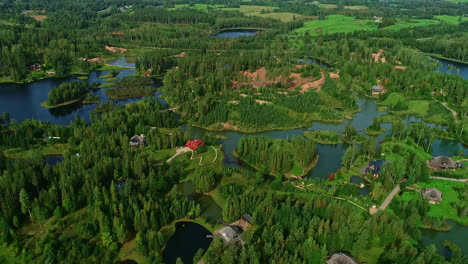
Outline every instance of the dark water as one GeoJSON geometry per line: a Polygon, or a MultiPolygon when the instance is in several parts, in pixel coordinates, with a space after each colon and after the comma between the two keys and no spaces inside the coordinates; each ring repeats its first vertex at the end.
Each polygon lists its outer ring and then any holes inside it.
{"type": "Polygon", "coordinates": [[[441,66],[437,68],[437,71],[444,73],[455,74],[462,76],[465,80],[468,80],[468,64],[466,64],[455,62],[445,60],[441,59],[436,59],[440,62],[441,66]]]}
{"type": "Polygon", "coordinates": [[[422,229],[422,242],[426,245],[436,244],[437,249],[438,253],[446,257],[450,257],[450,250],[441,245],[442,240],[448,240],[453,242],[458,245],[461,249],[464,256],[468,256],[468,226],[463,226],[459,224],[452,220],[447,220],[448,224],[451,226],[451,230],[447,232],[431,230],[426,229],[422,229]]]}
{"type": "Polygon", "coordinates": [[[353,176],[350,178],[350,182],[354,184],[359,184],[357,185],[363,184],[365,185],[364,188],[359,188],[358,186],[358,193],[363,196],[367,196],[368,195],[370,191],[369,189],[369,185],[361,178],[357,176],[353,176]]]}
{"type": "Polygon", "coordinates": [[[225,37],[229,38],[244,37],[255,36],[257,32],[258,31],[250,30],[237,30],[235,31],[225,31],[212,36],[215,37],[225,37]]]}
{"type": "Polygon", "coordinates": [[[193,257],[199,249],[203,249],[205,252],[211,243],[212,238],[207,238],[207,235],[213,235],[207,229],[200,225],[192,222],[177,222],[175,225],[176,229],[175,233],[171,236],[166,245],[166,247],[163,253],[163,259],[166,264],[172,264],[176,263],[177,258],[181,258],[184,264],[189,264],[193,263],[193,257]]]}
{"type": "Polygon", "coordinates": [[[44,156],[44,159],[47,164],[52,166],[55,165],[60,162],[64,160],[64,157],[61,155],[46,155],[48,156],[44,156]]]}
{"type": "MultiPolygon", "coordinates": [[[[53,88],[63,83],[78,80],[75,75],[71,77],[58,79],[52,78],[25,84],[0,84],[0,113],[5,112],[9,112],[12,119],[14,119],[19,122],[29,119],[33,119],[50,122],[55,124],[68,125],[75,119],[75,115],[80,116],[89,122],[91,111],[98,105],[85,105],[79,102],[74,104],[51,109],[48,109],[40,106],[41,103],[47,100],[49,91],[53,88]]],[[[89,84],[98,83],[105,83],[105,79],[98,79],[109,72],[107,71],[95,72],[90,73],[87,81],[89,84]]],[[[106,89],[93,89],[92,93],[99,96],[102,104],[110,100],[105,94],[106,89]]],[[[135,69],[119,70],[118,78],[120,79],[126,76],[135,74],[135,69]]],[[[141,98],[131,98],[127,99],[112,100],[116,104],[125,104],[141,100],[141,98]]],[[[134,66],[134,64],[127,63],[124,58],[119,60],[110,62],[110,64],[121,66],[134,66]]],[[[163,84],[160,82],[156,82],[153,87],[158,87],[163,84]]],[[[159,97],[162,93],[156,92],[154,97],[159,97]]]]}

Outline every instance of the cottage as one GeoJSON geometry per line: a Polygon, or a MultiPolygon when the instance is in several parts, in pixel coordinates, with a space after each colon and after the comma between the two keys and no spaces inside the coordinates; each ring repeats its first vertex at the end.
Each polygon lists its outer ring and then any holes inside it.
{"type": "Polygon", "coordinates": [[[463,166],[465,165],[460,162],[457,162],[453,161],[450,157],[444,156],[437,156],[439,157],[435,157],[428,162],[429,167],[430,167],[433,169],[445,169],[443,170],[449,169],[453,169],[465,167],[463,166]]]}
{"type": "Polygon", "coordinates": [[[146,143],[146,137],[142,134],[140,135],[136,135],[131,138],[130,141],[129,145],[132,146],[144,146],[146,143]]]}
{"type": "Polygon", "coordinates": [[[380,174],[381,169],[385,161],[384,159],[379,159],[381,160],[371,161],[369,162],[368,166],[365,170],[366,175],[367,174],[370,172],[374,178],[378,178],[380,174]]]}
{"type": "Polygon", "coordinates": [[[203,146],[204,144],[204,142],[203,141],[199,139],[194,139],[196,140],[188,141],[186,142],[185,146],[195,151],[197,150],[199,146],[203,146]]]}
{"type": "Polygon", "coordinates": [[[442,192],[435,188],[426,188],[422,190],[421,191],[421,195],[422,195],[424,199],[428,199],[431,204],[437,204],[441,202],[442,202],[442,192]]]}
{"type": "Polygon", "coordinates": [[[378,95],[383,93],[384,92],[382,88],[376,85],[373,85],[372,88],[372,95],[378,95]]]}
{"type": "Polygon", "coordinates": [[[333,254],[329,259],[328,259],[326,263],[329,264],[358,264],[358,262],[353,258],[341,252],[333,254]]]}
{"type": "Polygon", "coordinates": [[[41,64],[37,63],[36,63],[34,64],[33,64],[28,67],[28,71],[32,72],[35,71],[41,71],[41,64]]]}

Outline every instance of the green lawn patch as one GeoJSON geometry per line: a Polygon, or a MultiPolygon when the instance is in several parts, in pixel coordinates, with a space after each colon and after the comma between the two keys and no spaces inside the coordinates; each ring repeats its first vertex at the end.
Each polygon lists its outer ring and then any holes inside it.
{"type": "Polygon", "coordinates": [[[63,106],[72,104],[80,101],[84,99],[85,98],[77,98],[79,99],[75,99],[58,104],[54,105],[52,105],[47,101],[46,101],[42,103],[41,102],[41,106],[45,108],[55,108],[63,106]]]}
{"type": "Polygon", "coordinates": [[[384,128],[379,129],[381,130],[374,130],[367,128],[363,131],[368,135],[369,135],[373,136],[382,134],[387,130],[384,128]]]}
{"type": "Polygon", "coordinates": [[[68,151],[69,147],[69,145],[65,143],[58,143],[54,144],[50,144],[43,146],[38,146],[32,149],[25,150],[21,148],[16,148],[4,150],[4,156],[10,159],[27,159],[33,157],[35,152],[36,153],[43,156],[54,155],[63,155],[68,151]]]}
{"type": "Polygon", "coordinates": [[[317,20],[313,21],[305,22],[303,27],[297,29],[291,34],[295,35],[304,36],[306,31],[312,36],[315,36],[319,34],[348,33],[360,30],[377,30],[377,26],[369,19],[356,19],[355,17],[351,17],[342,15],[328,15],[326,20],[317,20]]]}

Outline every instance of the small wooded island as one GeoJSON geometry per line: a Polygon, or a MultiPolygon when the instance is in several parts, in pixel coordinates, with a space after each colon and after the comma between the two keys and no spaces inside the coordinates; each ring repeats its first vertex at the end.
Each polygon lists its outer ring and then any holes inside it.
{"type": "Polygon", "coordinates": [[[84,81],[73,81],[75,82],[64,83],[54,88],[49,92],[47,101],[44,102],[40,105],[47,108],[54,108],[71,104],[84,100],[90,90],[90,86],[84,81]]]}

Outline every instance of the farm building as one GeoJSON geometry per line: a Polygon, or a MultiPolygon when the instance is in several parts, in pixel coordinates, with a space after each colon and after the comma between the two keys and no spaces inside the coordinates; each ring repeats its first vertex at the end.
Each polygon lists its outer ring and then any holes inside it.
{"type": "Polygon", "coordinates": [[[199,139],[194,139],[196,140],[189,141],[188,140],[186,144],[185,145],[185,146],[193,150],[197,150],[199,146],[205,145],[203,141],[199,139]]]}
{"type": "Polygon", "coordinates": [[[357,264],[358,262],[353,258],[345,254],[340,252],[341,253],[336,253],[331,256],[330,259],[328,259],[326,263],[329,264],[357,264]]]}
{"type": "Polygon", "coordinates": [[[422,190],[421,193],[424,199],[428,199],[431,204],[437,204],[441,202],[442,202],[442,192],[435,188],[426,188],[422,190]]]}
{"type": "Polygon", "coordinates": [[[146,137],[142,134],[140,135],[136,135],[131,138],[130,141],[129,145],[132,146],[144,146],[146,143],[146,137]]]}
{"type": "Polygon", "coordinates": [[[437,156],[439,157],[435,157],[428,162],[429,166],[434,169],[452,169],[465,167],[463,166],[465,165],[460,162],[457,162],[453,161],[450,157],[444,156],[437,156]]]}
{"type": "Polygon", "coordinates": [[[365,173],[368,174],[370,172],[374,178],[378,178],[380,174],[381,169],[385,161],[384,159],[379,159],[381,160],[371,161],[370,161],[366,169],[365,168],[365,173]]]}

